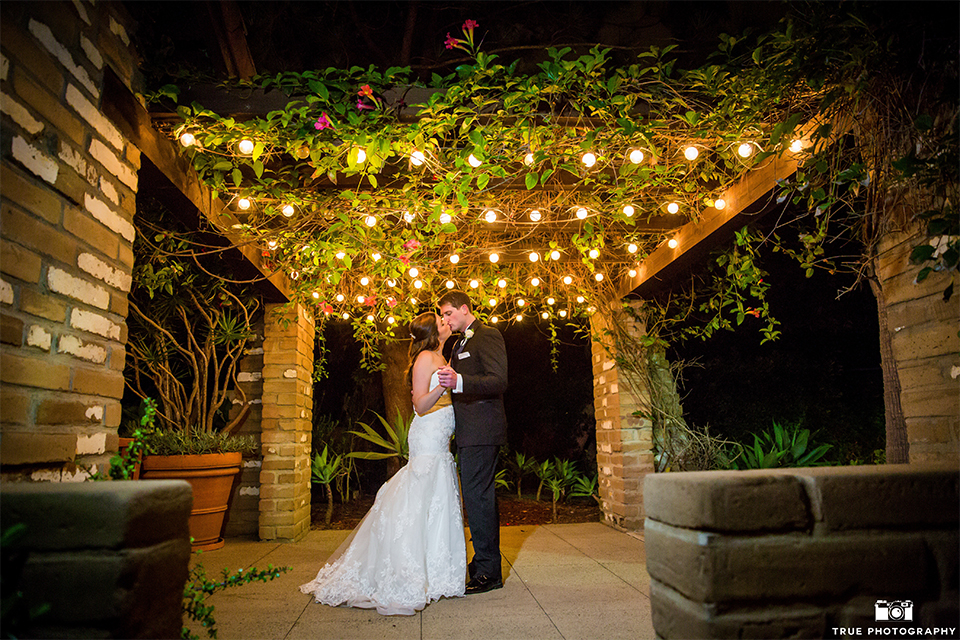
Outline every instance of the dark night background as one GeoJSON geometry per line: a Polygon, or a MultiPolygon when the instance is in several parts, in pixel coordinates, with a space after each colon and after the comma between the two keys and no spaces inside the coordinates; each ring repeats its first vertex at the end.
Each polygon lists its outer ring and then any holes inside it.
{"type": "MultiPolygon", "coordinates": [[[[678,67],[697,66],[717,47],[719,33],[741,34],[746,29],[771,29],[788,8],[782,2],[279,2],[238,2],[253,59],[261,73],[329,67],[410,66],[421,79],[451,72],[462,52],[446,50],[442,45],[448,31],[456,37],[465,18],[478,21],[483,51],[498,53],[504,63],[521,58],[521,68],[537,64],[547,46],[579,45],[581,51],[597,43],[614,48],[614,60],[621,65],[653,45],[677,44],[678,67]]],[[[708,340],[673,345],[669,358],[696,363],[684,369],[681,389],[687,422],[737,440],[752,432],[769,428],[772,422],[801,423],[836,445],[832,459],[871,461],[872,451],[884,447],[882,394],[876,303],[865,283],[837,300],[837,291],[851,285],[850,276],[818,274],[807,280],[798,266],[781,255],[768,253],[762,267],[770,272],[772,313],[782,322],[780,340],[760,346],[761,333],[751,317],[734,333],[724,332],[708,340]]],[[[547,327],[532,321],[504,329],[510,365],[510,388],[505,398],[510,424],[510,447],[541,459],[555,455],[594,463],[595,447],[590,347],[584,332],[561,326],[558,371],[552,371],[547,327]]],[[[172,81],[178,67],[216,76],[218,52],[210,32],[209,3],[128,2],[128,9],[140,25],[137,38],[146,59],[143,68],[151,84],[172,81]]],[[[343,422],[376,420],[369,410],[383,411],[379,377],[360,370],[358,349],[347,326],[332,324],[326,330],[329,376],[316,387],[316,415],[343,422]]],[[[691,268],[704,269],[708,257],[691,268]]]]}

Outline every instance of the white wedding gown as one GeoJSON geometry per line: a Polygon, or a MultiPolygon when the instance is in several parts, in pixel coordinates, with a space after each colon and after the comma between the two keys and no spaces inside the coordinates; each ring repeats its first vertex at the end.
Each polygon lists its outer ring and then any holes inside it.
{"type": "MultiPolygon", "coordinates": [[[[300,586],[300,591],[313,595],[317,603],[375,609],[382,615],[410,615],[442,597],[461,597],[465,592],[466,554],[460,495],[455,463],[448,446],[454,430],[454,410],[450,403],[449,392],[445,392],[431,410],[423,416],[415,415],[408,436],[410,458],[408,463],[380,488],[373,506],[358,526],[311,582],[300,586]]],[[[436,371],[431,378],[430,389],[439,383],[436,371]]]]}

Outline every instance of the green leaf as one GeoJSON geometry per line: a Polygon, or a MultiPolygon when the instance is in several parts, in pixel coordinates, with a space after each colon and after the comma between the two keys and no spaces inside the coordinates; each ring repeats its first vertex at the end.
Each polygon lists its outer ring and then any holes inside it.
{"type": "Polygon", "coordinates": [[[215,171],[230,171],[234,166],[232,162],[227,160],[220,160],[211,168],[215,171]]]}
{"type": "Polygon", "coordinates": [[[235,185],[235,186],[239,187],[242,182],[242,173],[239,168],[234,168],[232,172],[232,179],[235,185]]]}
{"type": "Polygon", "coordinates": [[[530,172],[525,177],[525,184],[527,189],[530,190],[534,188],[537,184],[539,180],[540,176],[535,172],[530,172]]]}
{"type": "Polygon", "coordinates": [[[929,244],[923,244],[914,247],[909,258],[911,264],[919,264],[928,260],[932,259],[936,248],[929,244]]]}
{"type": "Polygon", "coordinates": [[[477,188],[481,190],[485,189],[488,184],[490,180],[490,175],[486,173],[478,175],[476,180],[477,188]]]}
{"type": "Polygon", "coordinates": [[[264,172],[264,165],[262,161],[257,160],[253,164],[254,172],[258,179],[261,178],[264,172]]]}

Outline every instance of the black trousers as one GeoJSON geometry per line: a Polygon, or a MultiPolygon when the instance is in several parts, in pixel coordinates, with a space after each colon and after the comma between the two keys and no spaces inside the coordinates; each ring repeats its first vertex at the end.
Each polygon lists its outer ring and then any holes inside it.
{"type": "Polygon", "coordinates": [[[482,575],[497,579],[501,578],[501,561],[499,543],[499,518],[496,500],[495,487],[496,464],[498,459],[499,445],[459,447],[460,472],[464,506],[468,521],[474,552],[469,568],[471,577],[482,575]]]}

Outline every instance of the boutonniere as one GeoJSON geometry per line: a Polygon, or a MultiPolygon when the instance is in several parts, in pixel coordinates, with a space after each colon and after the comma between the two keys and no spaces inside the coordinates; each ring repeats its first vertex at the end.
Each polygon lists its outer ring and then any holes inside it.
{"type": "Polygon", "coordinates": [[[469,328],[464,331],[464,344],[470,339],[474,336],[474,330],[469,328]]]}

